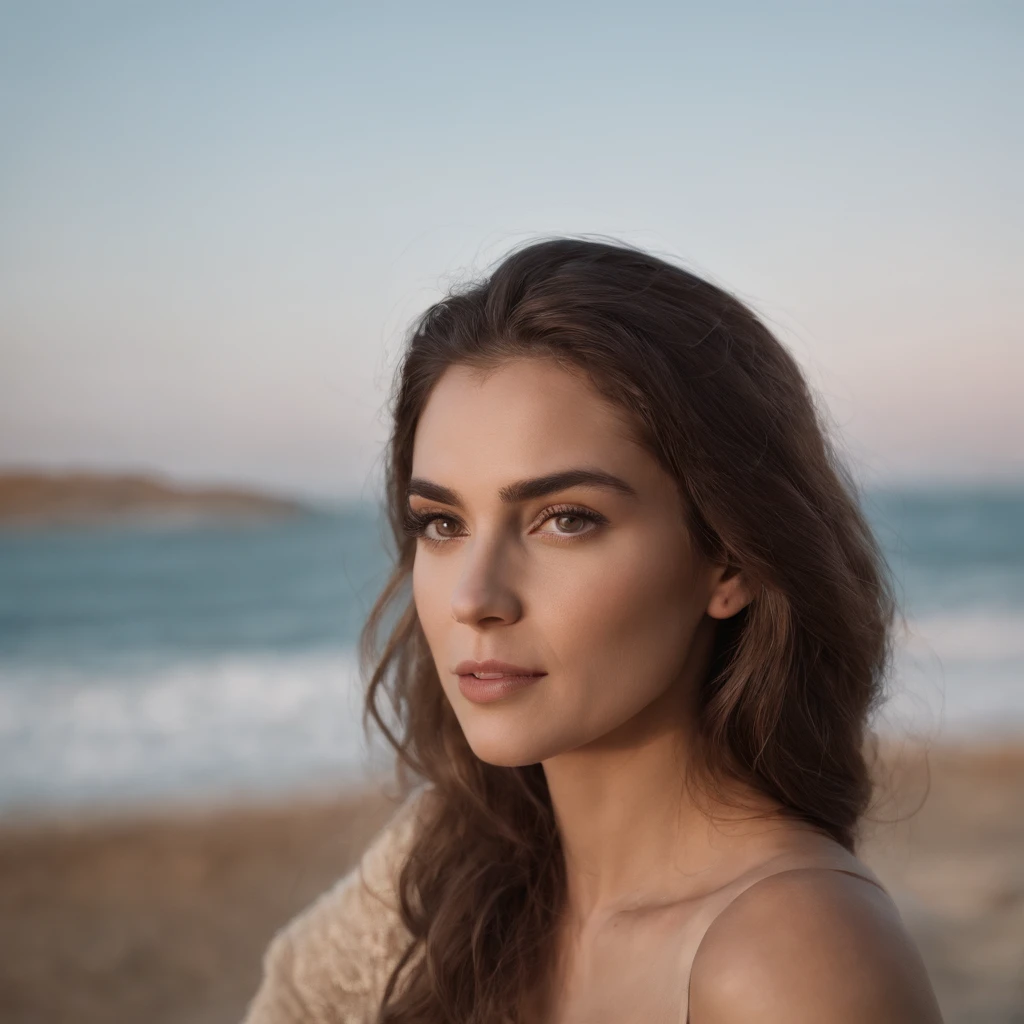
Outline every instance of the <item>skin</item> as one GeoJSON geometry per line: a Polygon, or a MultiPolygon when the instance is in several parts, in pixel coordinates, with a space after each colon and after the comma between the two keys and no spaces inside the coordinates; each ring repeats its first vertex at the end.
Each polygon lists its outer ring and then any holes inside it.
{"type": "Polygon", "coordinates": [[[445,371],[426,404],[415,434],[410,510],[436,514],[418,541],[413,573],[413,599],[443,687],[473,752],[485,762],[506,766],[543,763],[565,854],[569,898],[557,932],[550,982],[537,996],[537,1021],[661,1020],[698,1022],[939,1021],[921,961],[887,895],[869,881],[814,866],[828,862],[870,877],[869,870],[831,840],[778,814],[779,809],[754,792],[731,789],[716,800],[695,800],[686,785],[697,688],[709,658],[716,622],[735,614],[752,598],[742,575],[703,560],[690,543],[675,481],[633,438],[627,417],[595,391],[585,376],[541,357],[512,359],[487,373],[460,364],[445,371]],[[540,681],[491,704],[474,704],[461,694],[454,669],[459,660],[493,658],[548,673],[540,681]],[[580,484],[512,504],[500,500],[501,487],[573,468],[599,470],[626,482],[630,491],[580,484]],[[438,500],[431,484],[449,488],[448,501],[438,500]]]}

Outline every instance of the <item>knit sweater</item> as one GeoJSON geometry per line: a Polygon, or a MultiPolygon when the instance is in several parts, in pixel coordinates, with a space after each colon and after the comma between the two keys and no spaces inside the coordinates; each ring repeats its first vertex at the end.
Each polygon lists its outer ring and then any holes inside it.
{"type": "Polygon", "coordinates": [[[367,848],[356,866],[274,934],[262,960],[263,974],[259,988],[250,1003],[242,1024],[371,1024],[375,1020],[389,975],[410,939],[399,917],[395,889],[398,873],[415,836],[416,814],[426,788],[422,785],[410,794],[367,848]]]}

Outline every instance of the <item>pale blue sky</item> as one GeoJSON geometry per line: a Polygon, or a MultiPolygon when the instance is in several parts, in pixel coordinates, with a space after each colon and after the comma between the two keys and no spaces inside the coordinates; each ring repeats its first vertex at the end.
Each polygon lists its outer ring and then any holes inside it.
{"type": "Polygon", "coordinates": [[[249,481],[326,494],[364,493],[385,433],[382,406],[404,329],[447,284],[482,270],[510,246],[536,235],[593,233],[623,238],[678,259],[752,301],[791,345],[832,412],[863,477],[881,479],[1024,479],[1022,237],[1024,8],[1017,4],[629,4],[74,3],[0,3],[0,464],[158,468],[189,478],[249,481]]]}

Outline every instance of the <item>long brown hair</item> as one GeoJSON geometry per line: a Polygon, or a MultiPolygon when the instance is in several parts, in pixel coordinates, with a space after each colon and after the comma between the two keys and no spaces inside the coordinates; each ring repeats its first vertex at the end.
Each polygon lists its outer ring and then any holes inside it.
{"type": "Polygon", "coordinates": [[[596,389],[628,412],[643,443],[678,483],[689,529],[704,557],[740,568],[757,596],[739,614],[719,624],[713,658],[699,698],[700,763],[709,779],[737,779],[779,802],[789,813],[852,849],[872,788],[864,751],[869,715],[879,702],[892,655],[891,627],[896,605],[888,567],[860,508],[857,487],[836,449],[797,363],[754,313],[735,297],[684,269],[626,244],[556,237],[512,250],[484,281],[454,290],[419,316],[411,330],[391,395],[393,429],[385,455],[387,515],[396,548],[394,570],[362,630],[360,653],[369,680],[364,721],[379,726],[396,750],[401,777],[410,772],[429,783],[431,806],[398,878],[401,915],[412,941],[389,979],[380,1020],[405,1024],[521,1022],[525,998],[544,970],[565,891],[564,864],[542,765],[499,767],[482,762],[471,750],[440,684],[410,593],[415,541],[402,530],[417,422],[436,381],[454,363],[486,367],[517,356],[545,355],[586,373],[596,389]]]}

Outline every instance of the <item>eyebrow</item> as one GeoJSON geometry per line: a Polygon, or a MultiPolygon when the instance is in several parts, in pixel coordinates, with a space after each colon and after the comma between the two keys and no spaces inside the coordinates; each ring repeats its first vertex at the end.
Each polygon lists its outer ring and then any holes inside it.
{"type": "MultiPolygon", "coordinates": [[[[517,481],[500,488],[498,493],[502,503],[512,504],[541,497],[576,486],[598,487],[612,490],[630,497],[637,497],[637,491],[627,482],[605,471],[583,468],[572,468],[543,476],[517,481]]],[[[416,495],[444,504],[463,507],[462,496],[455,490],[422,478],[412,478],[406,492],[407,498],[416,495]]]]}

